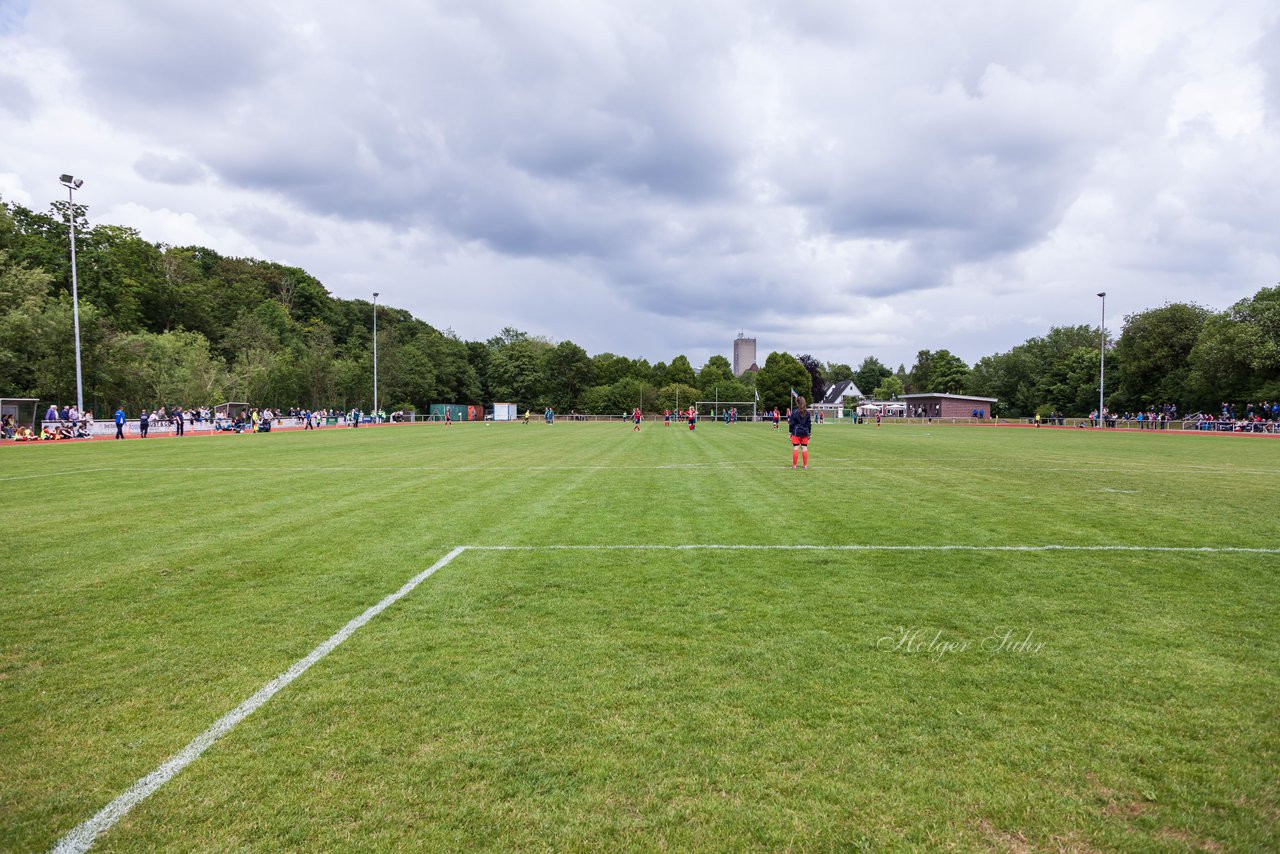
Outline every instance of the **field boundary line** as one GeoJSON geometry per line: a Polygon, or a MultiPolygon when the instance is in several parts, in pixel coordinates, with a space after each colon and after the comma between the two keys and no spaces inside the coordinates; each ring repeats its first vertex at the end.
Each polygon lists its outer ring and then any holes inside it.
{"type": "Polygon", "coordinates": [[[655,550],[678,551],[708,550],[813,551],[852,551],[929,552],[952,551],[993,552],[1109,552],[1210,553],[1280,554],[1280,548],[1225,546],[1070,545],[1066,544],[992,545],[957,544],[923,545],[832,544],[634,544],[476,545],[462,547],[474,551],[603,550],[640,551],[655,550]]]}
{"type": "Polygon", "coordinates": [[[113,467],[97,468],[52,472],[0,477],[0,482],[27,479],[54,477],[116,471],[117,469],[113,467]]]}
{"type": "Polygon", "coordinates": [[[199,757],[211,746],[285,687],[304,673],[381,612],[406,596],[424,581],[467,550],[467,546],[459,546],[405,583],[401,588],[367,609],[281,674],[277,676],[150,773],[136,781],[132,786],[89,819],[66,834],[50,851],[59,853],[87,851],[99,835],[107,831],[130,811],[199,757]]]}

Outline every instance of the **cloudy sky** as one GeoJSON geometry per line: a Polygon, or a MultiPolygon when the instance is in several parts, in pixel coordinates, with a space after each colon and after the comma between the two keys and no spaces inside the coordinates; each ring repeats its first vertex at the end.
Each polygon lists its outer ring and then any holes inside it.
{"type": "Polygon", "coordinates": [[[970,362],[1061,325],[1099,322],[1098,290],[1107,290],[1108,327],[1118,331],[1123,314],[1182,300],[1220,308],[1280,281],[1280,6],[1272,0],[1132,2],[878,2],[766,0],[283,2],[180,3],[169,0],[0,0],[0,197],[41,209],[60,196],[59,173],[80,175],[91,221],[133,225],[146,239],[302,265],[340,297],[381,298],[468,339],[486,339],[504,326],[652,361],[726,354],[739,330],[758,338],[761,358],[775,348],[857,365],[867,354],[910,365],[918,348],[948,348],[970,362]]]}

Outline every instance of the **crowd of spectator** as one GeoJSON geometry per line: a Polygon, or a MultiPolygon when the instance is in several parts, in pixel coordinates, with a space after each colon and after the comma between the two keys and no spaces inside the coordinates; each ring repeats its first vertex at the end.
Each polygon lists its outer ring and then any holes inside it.
{"type": "MultiPolygon", "coordinates": [[[[141,409],[136,419],[137,436],[145,438],[158,428],[177,436],[183,436],[187,427],[205,427],[214,431],[266,432],[284,415],[269,408],[245,408],[220,414],[208,406],[163,405],[153,410],[141,409]]],[[[19,441],[50,441],[93,438],[95,419],[91,412],[81,413],[75,405],[61,406],[51,403],[35,427],[19,424],[13,413],[0,416],[0,439],[19,441]]],[[[295,418],[311,429],[333,419],[343,419],[350,425],[360,418],[382,421],[388,420],[384,412],[370,419],[357,409],[347,412],[330,409],[309,410],[295,407],[288,410],[288,417],[295,418]]],[[[125,428],[131,420],[122,405],[115,413],[116,438],[125,438],[125,428]]],[[[406,420],[404,413],[392,413],[394,420],[406,420]]]]}
{"type": "Polygon", "coordinates": [[[1280,433],[1280,401],[1255,403],[1249,403],[1242,407],[1223,401],[1217,413],[1196,413],[1186,418],[1188,429],[1228,432],[1280,433]]]}
{"type": "MultiPolygon", "coordinates": [[[[1259,403],[1249,403],[1241,406],[1224,401],[1217,412],[1199,412],[1180,416],[1176,404],[1167,404],[1142,410],[1113,413],[1103,408],[1101,417],[1108,428],[1121,426],[1143,430],[1163,430],[1174,429],[1232,432],[1280,433],[1280,401],[1266,401],[1259,403]]],[[[1099,412],[1095,410],[1088,416],[1092,425],[1098,426],[1099,412]]]]}
{"type": "Polygon", "coordinates": [[[13,415],[7,414],[0,418],[0,438],[22,441],[49,441],[91,438],[95,418],[91,412],[81,413],[75,405],[59,407],[51,404],[41,420],[38,432],[31,427],[17,424],[13,415]]]}

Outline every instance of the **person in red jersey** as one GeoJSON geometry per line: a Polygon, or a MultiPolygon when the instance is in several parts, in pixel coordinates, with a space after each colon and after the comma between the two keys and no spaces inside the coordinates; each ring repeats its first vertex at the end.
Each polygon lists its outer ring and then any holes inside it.
{"type": "Polygon", "coordinates": [[[671,422],[671,409],[664,409],[664,426],[669,427],[671,422]]]}
{"type": "Polygon", "coordinates": [[[695,428],[696,422],[696,411],[694,407],[690,406],[687,412],[688,429],[692,432],[695,428]]]}
{"type": "Polygon", "coordinates": [[[633,432],[637,432],[641,430],[642,413],[640,408],[636,407],[633,411],[632,415],[633,425],[633,432]]]}
{"type": "Polygon", "coordinates": [[[789,418],[789,431],[791,438],[793,457],[792,469],[797,468],[797,463],[803,454],[803,468],[807,470],[809,457],[808,448],[811,426],[811,420],[804,397],[798,395],[789,418]]]}
{"type": "Polygon", "coordinates": [[[779,429],[780,421],[780,413],[779,409],[775,406],[772,412],[773,429],[779,429]]]}

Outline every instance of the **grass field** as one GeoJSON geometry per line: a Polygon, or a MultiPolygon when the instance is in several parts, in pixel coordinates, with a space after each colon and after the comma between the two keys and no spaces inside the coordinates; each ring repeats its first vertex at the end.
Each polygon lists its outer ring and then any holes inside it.
{"type": "Polygon", "coordinates": [[[810,472],[792,472],[785,433],[760,425],[680,427],[560,424],[433,426],[0,448],[0,482],[6,493],[0,596],[0,850],[46,850],[363,612],[462,545],[467,547],[311,667],[96,839],[95,850],[1152,850],[1280,850],[1280,442],[1246,438],[951,427],[818,427],[810,472]]]}

